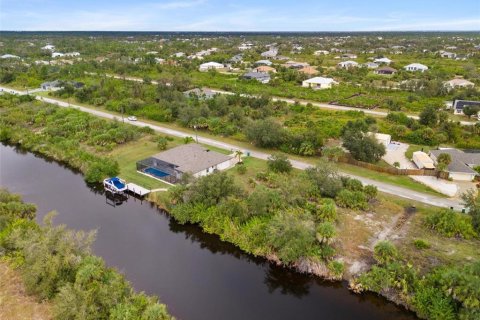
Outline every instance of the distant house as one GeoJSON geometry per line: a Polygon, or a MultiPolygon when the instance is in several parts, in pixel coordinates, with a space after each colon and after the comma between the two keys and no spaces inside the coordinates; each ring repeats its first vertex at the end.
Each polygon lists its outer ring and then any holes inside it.
{"type": "Polygon", "coordinates": [[[41,84],[40,88],[43,90],[58,90],[62,88],[63,87],[63,83],[61,81],[57,80],[54,81],[46,82],[45,82],[41,84]]]}
{"type": "Polygon", "coordinates": [[[53,58],[62,57],[66,54],[59,52],[52,52],[51,57],[53,58]]]}
{"type": "Polygon", "coordinates": [[[355,68],[353,67],[358,67],[359,64],[357,62],[349,60],[345,61],[343,61],[337,64],[338,67],[346,69],[355,68]]]}
{"type": "Polygon", "coordinates": [[[282,65],[288,68],[297,69],[301,69],[305,67],[309,66],[309,64],[305,62],[289,61],[288,61],[282,65]]]}
{"type": "Polygon", "coordinates": [[[325,50],[318,50],[314,52],[314,55],[318,56],[323,55],[328,55],[329,53],[329,51],[325,50]]]}
{"type": "Polygon", "coordinates": [[[357,55],[356,54],[346,53],[344,54],[343,55],[342,53],[341,58],[352,59],[357,59],[357,55]]]}
{"type": "Polygon", "coordinates": [[[199,66],[199,71],[203,72],[211,70],[216,70],[225,68],[225,66],[223,64],[215,62],[206,62],[208,63],[204,63],[199,66]]]}
{"type": "Polygon", "coordinates": [[[374,62],[368,62],[362,65],[362,66],[367,68],[370,69],[375,69],[379,67],[379,64],[378,64],[374,62]]]}
{"type": "Polygon", "coordinates": [[[383,66],[385,67],[381,67],[375,70],[375,73],[381,75],[392,75],[396,73],[397,71],[397,70],[393,68],[388,66],[383,66]]]}
{"type": "Polygon", "coordinates": [[[249,72],[243,75],[242,76],[243,79],[252,80],[256,80],[262,83],[268,83],[270,80],[270,76],[268,73],[260,72],[249,72]]]}
{"type": "Polygon", "coordinates": [[[314,75],[318,74],[318,70],[314,67],[310,66],[305,66],[297,71],[307,75],[314,75]]]}
{"type": "Polygon", "coordinates": [[[478,174],[473,168],[480,165],[480,153],[468,153],[461,151],[457,149],[445,149],[441,150],[434,150],[430,151],[430,156],[435,163],[437,163],[437,159],[440,154],[445,153],[450,155],[452,161],[447,168],[448,173],[449,171],[449,176],[452,180],[467,181],[473,181],[476,175],[478,174]]]}
{"type": "Polygon", "coordinates": [[[271,66],[273,63],[269,60],[259,60],[255,62],[255,65],[262,65],[271,66]]]}
{"type": "Polygon", "coordinates": [[[251,49],[253,46],[253,44],[251,43],[246,42],[248,43],[244,43],[239,46],[238,47],[239,50],[242,51],[251,49]]]}
{"type": "Polygon", "coordinates": [[[2,59],[20,59],[20,57],[15,55],[9,54],[5,54],[1,56],[0,57],[2,59]]]}
{"type": "Polygon", "coordinates": [[[434,161],[424,152],[422,151],[415,151],[417,152],[413,152],[412,160],[416,165],[419,169],[435,169],[434,161]]]}
{"type": "Polygon", "coordinates": [[[261,65],[263,66],[259,66],[254,69],[253,70],[253,71],[257,72],[270,73],[268,72],[276,73],[276,69],[272,67],[268,66],[261,65]]]}
{"type": "Polygon", "coordinates": [[[50,44],[48,44],[46,45],[40,49],[45,50],[54,51],[55,50],[55,46],[50,44]]]}
{"type": "Polygon", "coordinates": [[[453,89],[458,87],[462,88],[473,87],[476,85],[474,83],[464,79],[460,78],[457,78],[444,82],[444,86],[448,89],[453,89]]]}
{"type": "Polygon", "coordinates": [[[316,77],[302,81],[302,87],[317,89],[326,89],[330,88],[334,85],[335,85],[339,84],[335,80],[331,78],[321,77],[316,77]]]}
{"type": "Polygon", "coordinates": [[[154,59],[156,63],[161,64],[165,63],[165,59],[157,57],[154,58],[154,59]]]}
{"type": "Polygon", "coordinates": [[[375,63],[384,64],[385,64],[389,65],[392,61],[391,59],[384,57],[383,58],[379,58],[375,59],[374,60],[375,63]]]}
{"type": "Polygon", "coordinates": [[[214,97],[214,96],[218,94],[210,89],[202,88],[203,89],[197,88],[193,88],[195,89],[188,90],[182,93],[187,97],[195,96],[201,99],[210,99],[214,97]]]}
{"type": "Polygon", "coordinates": [[[273,48],[269,50],[261,53],[262,58],[263,57],[270,58],[275,58],[277,56],[278,52],[279,51],[275,48],[273,48]]]}
{"type": "Polygon", "coordinates": [[[243,54],[238,54],[234,56],[228,60],[228,62],[233,63],[238,63],[243,61],[243,54]]]}
{"type": "Polygon", "coordinates": [[[464,113],[463,111],[466,106],[475,106],[480,107],[480,101],[459,100],[458,100],[456,100],[453,102],[453,106],[454,114],[461,115],[465,114],[464,113]]]}
{"type": "Polygon", "coordinates": [[[187,55],[183,52],[176,52],[178,53],[174,53],[172,56],[176,58],[180,58],[185,56],[187,55]]]}
{"type": "Polygon", "coordinates": [[[137,171],[171,183],[175,183],[179,181],[185,173],[189,173],[196,177],[205,176],[219,170],[225,170],[235,165],[238,161],[237,157],[228,156],[205,148],[199,144],[191,143],[176,147],[166,151],[161,152],[146,159],[137,162],[136,166],[137,171]]]}
{"type": "Polygon", "coordinates": [[[405,70],[408,71],[414,72],[417,71],[423,72],[429,69],[428,68],[428,67],[422,64],[418,63],[413,63],[404,67],[405,70]]]}
{"type": "Polygon", "coordinates": [[[457,54],[452,52],[445,51],[441,50],[443,51],[439,51],[439,55],[443,58],[447,58],[454,59],[457,57],[457,54]]]}

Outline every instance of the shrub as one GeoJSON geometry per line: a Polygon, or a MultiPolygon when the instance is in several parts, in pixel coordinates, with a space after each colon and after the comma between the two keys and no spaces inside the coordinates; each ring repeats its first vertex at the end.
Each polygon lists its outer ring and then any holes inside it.
{"type": "Polygon", "coordinates": [[[395,260],[398,256],[398,252],[395,246],[390,242],[385,240],[386,241],[380,241],[375,245],[374,250],[374,257],[376,261],[380,264],[384,265],[389,263],[395,260]]]}
{"type": "Polygon", "coordinates": [[[335,202],[331,199],[325,199],[323,204],[319,207],[318,212],[318,214],[319,218],[325,221],[329,221],[334,222],[337,218],[337,212],[335,202]]]}
{"type": "Polygon", "coordinates": [[[247,167],[243,164],[238,164],[236,167],[237,172],[241,175],[244,175],[246,173],[247,169],[247,167]]]}
{"type": "Polygon", "coordinates": [[[353,209],[359,209],[364,210],[368,208],[367,198],[363,192],[357,191],[351,191],[346,189],[342,189],[338,194],[335,199],[338,206],[353,209]]]}
{"type": "Polygon", "coordinates": [[[376,186],[370,185],[366,185],[363,190],[363,191],[367,197],[368,200],[374,199],[376,198],[378,194],[378,190],[376,186]]]}
{"type": "Polygon", "coordinates": [[[419,239],[415,239],[413,242],[414,246],[418,249],[426,249],[430,248],[430,244],[425,240],[419,239]]]}
{"type": "Polygon", "coordinates": [[[333,276],[334,279],[341,279],[343,275],[345,267],[343,262],[335,260],[328,262],[327,268],[333,276]]]}
{"type": "Polygon", "coordinates": [[[292,165],[286,156],[282,154],[274,154],[268,158],[268,162],[267,163],[270,170],[277,173],[287,173],[291,172],[292,168],[292,165]]]}
{"type": "Polygon", "coordinates": [[[461,237],[467,239],[478,236],[473,228],[470,216],[463,214],[457,213],[452,210],[448,209],[444,209],[436,212],[431,213],[425,218],[424,222],[430,229],[434,230],[447,237],[461,237]]]}

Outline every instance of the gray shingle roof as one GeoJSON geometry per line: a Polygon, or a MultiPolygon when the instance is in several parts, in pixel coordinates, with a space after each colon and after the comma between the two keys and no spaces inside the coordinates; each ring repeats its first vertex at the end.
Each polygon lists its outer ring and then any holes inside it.
{"type": "Polygon", "coordinates": [[[451,172],[474,173],[477,173],[467,165],[474,166],[480,165],[480,153],[468,153],[455,149],[446,149],[442,150],[431,150],[430,153],[436,157],[443,153],[451,155],[452,162],[448,166],[448,171],[451,172]]]}
{"type": "Polygon", "coordinates": [[[165,162],[173,164],[178,167],[176,169],[181,172],[190,172],[195,174],[206,169],[227,161],[231,159],[232,157],[213,151],[207,149],[198,144],[191,143],[176,147],[152,156],[152,157],[165,162]]]}

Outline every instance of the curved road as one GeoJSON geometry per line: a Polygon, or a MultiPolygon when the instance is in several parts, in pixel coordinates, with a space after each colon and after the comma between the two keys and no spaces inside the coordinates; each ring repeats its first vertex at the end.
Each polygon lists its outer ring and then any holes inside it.
{"type": "MultiPolygon", "coordinates": [[[[377,187],[379,191],[404,198],[424,203],[430,205],[442,207],[452,207],[458,210],[462,210],[463,206],[459,200],[439,197],[415,191],[386,183],[348,174],[343,174],[359,180],[363,183],[373,185],[377,187]]],[[[247,150],[233,144],[223,142],[210,138],[198,136],[198,142],[208,145],[228,150],[240,150],[245,153],[249,152],[251,157],[266,160],[270,157],[269,153],[247,150]]],[[[103,118],[121,120],[117,116],[110,113],[89,108],[46,97],[36,96],[37,100],[57,105],[57,106],[74,108],[103,118]]],[[[157,132],[182,138],[193,135],[184,132],[140,121],[128,122],[134,126],[144,127],[148,126],[157,132]]],[[[290,159],[293,167],[302,170],[312,166],[311,164],[296,160],[290,159]]],[[[16,90],[3,87],[0,87],[0,92],[4,91],[9,93],[23,95],[28,93],[16,90]]]]}

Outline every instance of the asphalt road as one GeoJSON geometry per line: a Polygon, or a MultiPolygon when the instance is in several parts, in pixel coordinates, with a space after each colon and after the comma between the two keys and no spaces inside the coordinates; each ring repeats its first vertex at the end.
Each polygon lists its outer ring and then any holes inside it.
{"type": "MultiPolygon", "coordinates": [[[[345,175],[359,180],[364,184],[368,184],[376,186],[379,191],[389,194],[416,201],[430,205],[442,207],[452,207],[458,210],[462,210],[463,206],[459,200],[439,197],[415,191],[405,188],[381,182],[358,176],[342,173],[345,175]]],[[[240,150],[245,154],[249,153],[251,157],[266,160],[270,157],[269,153],[262,152],[244,149],[238,146],[202,136],[198,136],[198,142],[204,144],[228,150],[240,150]]],[[[36,96],[37,100],[57,105],[61,107],[74,108],[103,118],[121,120],[118,116],[105,112],[81,106],[50,98],[40,96],[36,96]]],[[[157,132],[182,138],[193,135],[184,132],[140,121],[128,121],[130,124],[141,127],[148,126],[157,132]]],[[[293,167],[299,169],[304,170],[312,165],[311,164],[296,160],[290,159],[293,167]]],[[[25,92],[7,88],[0,86],[0,91],[10,92],[9,93],[22,95],[27,93],[25,92]]]]}

